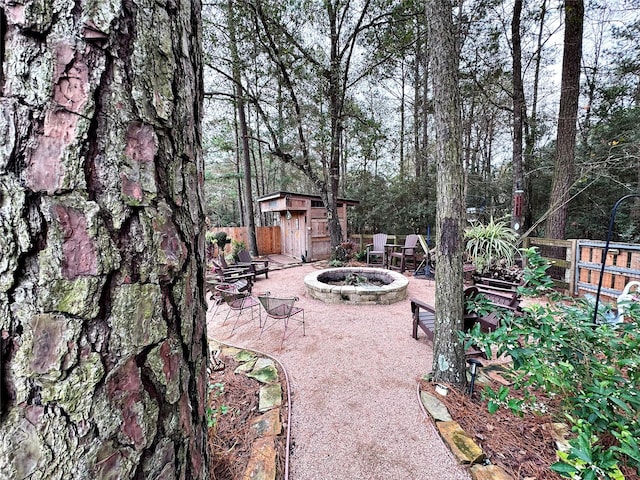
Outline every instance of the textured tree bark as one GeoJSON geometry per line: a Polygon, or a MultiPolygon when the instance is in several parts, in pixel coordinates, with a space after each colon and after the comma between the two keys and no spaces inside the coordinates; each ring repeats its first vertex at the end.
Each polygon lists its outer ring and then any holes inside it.
{"type": "Polygon", "coordinates": [[[438,181],[437,185],[436,286],[436,320],[434,335],[433,371],[435,379],[464,386],[466,382],[464,348],[458,337],[458,331],[463,330],[463,279],[462,275],[463,251],[463,220],[465,216],[463,197],[463,171],[461,145],[462,135],[458,78],[458,56],[452,18],[452,6],[449,0],[428,0],[426,8],[430,39],[439,39],[437,48],[430,47],[435,110],[437,173],[438,181]]]}
{"type": "Polygon", "coordinates": [[[523,219],[528,215],[522,207],[527,205],[528,201],[523,201],[519,209],[515,204],[517,195],[524,193],[523,147],[524,120],[526,116],[524,89],[522,77],[522,60],[521,37],[520,31],[521,23],[522,0],[515,0],[511,26],[512,40],[512,58],[513,72],[512,76],[513,96],[513,115],[512,119],[513,129],[512,165],[513,173],[512,196],[513,201],[511,227],[519,233],[523,232],[523,219]]]}
{"type": "Polygon", "coordinates": [[[3,404],[0,419],[0,479],[201,479],[208,478],[205,404],[208,354],[203,287],[204,241],[202,200],[201,107],[202,100],[200,6],[199,0],[152,1],[142,0],[75,2],[28,1],[4,4],[0,120],[0,321],[3,404]]]}
{"type": "Polygon", "coordinates": [[[243,182],[245,198],[244,205],[242,212],[244,223],[247,227],[248,235],[248,250],[253,256],[258,256],[255,219],[253,205],[253,194],[251,180],[251,164],[248,125],[245,112],[246,106],[242,84],[241,67],[238,51],[234,17],[235,13],[233,0],[228,0],[227,5],[227,22],[230,40],[229,45],[231,55],[232,67],[232,72],[234,84],[235,104],[240,129],[239,130],[241,136],[240,143],[242,154],[243,176],[243,182]]]}
{"type": "Polygon", "coordinates": [[[557,146],[550,198],[550,208],[551,212],[546,223],[546,236],[550,238],[563,239],[565,234],[568,209],[568,201],[574,174],[576,136],[577,128],[577,115],[580,86],[580,71],[582,52],[584,5],[583,0],[565,0],[565,22],[564,45],[561,84],[561,92],[557,132],[557,146]]]}

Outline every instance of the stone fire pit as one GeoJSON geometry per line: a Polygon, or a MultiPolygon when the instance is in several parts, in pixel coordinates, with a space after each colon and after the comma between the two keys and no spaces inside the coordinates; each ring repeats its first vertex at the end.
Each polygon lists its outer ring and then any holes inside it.
{"type": "Polygon", "coordinates": [[[363,267],[343,267],[321,270],[306,275],[304,281],[309,295],[326,303],[380,304],[391,304],[406,298],[406,292],[409,280],[400,273],[384,269],[363,267]],[[330,285],[327,281],[342,281],[355,276],[364,279],[364,283],[358,283],[351,285],[330,285]],[[367,284],[368,281],[384,283],[382,285],[367,284]]]}

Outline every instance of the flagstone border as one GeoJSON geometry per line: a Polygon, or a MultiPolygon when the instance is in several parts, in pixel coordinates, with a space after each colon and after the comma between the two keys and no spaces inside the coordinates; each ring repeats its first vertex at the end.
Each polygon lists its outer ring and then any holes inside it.
{"type": "Polygon", "coordinates": [[[469,434],[465,432],[457,422],[453,421],[445,405],[434,396],[420,389],[420,383],[417,383],[417,399],[423,414],[434,422],[436,428],[442,439],[459,463],[469,465],[469,471],[473,480],[515,480],[501,466],[484,463],[486,457],[480,446],[475,443],[469,434]]]}
{"type": "MultiPolygon", "coordinates": [[[[265,431],[264,434],[257,438],[252,447],[244,478],[250,478],[253,480],[270,480],[275,478],[276,466],[276,459],[274,455],[264,453],[269,444],[268,437],[274,434],[269,431],[265,431]],[[274,476],[270,475],[273,471],[274,476]]],[[[286,398],[287,412],[284,468],[283,476],[281,480],[289,480],[289,462],[291,431],[291,394],[289,377],[286,369],[282,363],[271,355],[252,349],[241,347],[214,339],[209,339],[209,345],[212,352],[215,350],[214,346],[219,345],[221,349],[235,349],[241,352],[250,352],[257,356],[256,363],[261,359],[267,359],[274,362],[284,374],[284,382],[286,385],[286,398]]],[[[260,396],[263,396],[263,390],[270,386],[268,385],[260,389],[260,396]]],[[[265,411],[267,416],[272,409],[265,411]]],[[[230,356],[235,358],[235,354],[230,356]]]]}

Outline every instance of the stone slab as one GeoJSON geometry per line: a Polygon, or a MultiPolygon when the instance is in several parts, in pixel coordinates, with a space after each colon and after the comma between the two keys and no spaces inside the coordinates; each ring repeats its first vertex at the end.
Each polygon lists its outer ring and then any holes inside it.
{"type": "Polygon", "coordinates": [[[255,365],[255,369],[258,370],[268,366],[274,366],[275,364],[274,360],[270,358],[263,357],[256,359],[255,365]]]}
{"type": "Polygon", "coordinates": [[[267,385],[260,388],[259,393],[259,412],[265,412],[273,408],[281,406],[282,402],[282,391],[281,386],[278,382],[273,384],[267,385]]]}
{"type": "Polygon", "coordinates": [[[435,421],[452,421],[452,418],[447,409],[445,405],[438,399],[434,396],[424,391],[420,393],[421,402],[427,411],[435,421]]]}
{"type": "Polygon", "coordinates": [[[444,421],[442,422],[437,422],[436,425],[443,439],[459,462],[463,464],[471,464],[483,462],[485,456],[482,450],[473,440],[461,427],[456,421],[444,421]]]}
{"type": "Polygon", "coordinates": [[[276,476],[276,461],[275,441],[273,436],[259,438],[253,442],[249,460],[243,476],[243,480],[275,480],[276,476]]]}
{"type": "Polygon", "coordinates": [[[242,374],[246,374],[254,369],[255,361],[256,360],[252,360],[241,364],[235,369],[234,373],[242,374]]]}
{"type": "Polygon", "coordinates": [[[504,469],[496,465],[473,465],[470,469],[470,473],[473,480],[513,480],[513,477],[507,473],[504,469]]]}
{"type": "Polygon", "coordinates": [[[265,413],[252,421],[252,426],[256,431],[259,436],[272,436],[279,435],[282,431],[282,424],[280,420],[280,416],[281,412],[280,408],[274,408],[265,413]]]}
{"type": "Polygon", "coordinates": [[[266,384],[273,383],[278,381],[278,372],[275,365],[271,364],[258,369],[257,364],[251,372],[247,374],[248,377],[253,378],[257,380],[262,383],[266,384]]]}
{"type": "Polygon", "coordinates": [[[239,350],[234,356],[235,360],[239,362],[245,362],[256,359],[257,355],[253,352],[246,350],[239,350]]]}

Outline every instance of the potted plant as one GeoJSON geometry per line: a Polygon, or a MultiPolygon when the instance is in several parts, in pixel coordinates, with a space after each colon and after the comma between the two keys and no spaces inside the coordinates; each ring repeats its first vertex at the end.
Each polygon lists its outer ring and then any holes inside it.
{"type": "Polygon", "coordinates": [[[509,227],[505,221],[495,221],[492,217],[487,224],[483,224],[477,221],[472,222],[472,225],[465,230],[465,247],[466,253],[469,258],[475,265],[476,274],[482,276],[486,276],[491,269],[505,269],[514,265],[518,250],[516,245],[517,239],[517,234],[509,227]]]}

